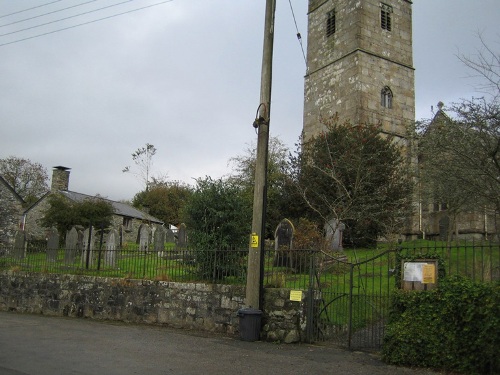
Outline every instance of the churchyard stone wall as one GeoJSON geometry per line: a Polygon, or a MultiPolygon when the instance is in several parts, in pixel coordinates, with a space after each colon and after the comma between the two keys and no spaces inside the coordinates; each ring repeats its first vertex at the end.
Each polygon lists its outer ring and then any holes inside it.
{"type": "MultiPolygon", "coordinates": [[[[195,329],[237,336],[239,327],[238,310],[244,306],[245,287],[241,286],[194,283],[182,283],[83,276],[27,273],[11,270],[0,273],[0,310],[49,315],[140,323],[166,325],[178,328],[195,329]]],[[[304,302],[289,301],[290,290],[284,289],[266,289],[261,339],[270,341],[295,342],[300,340],[305,329],[304,302]]]]}

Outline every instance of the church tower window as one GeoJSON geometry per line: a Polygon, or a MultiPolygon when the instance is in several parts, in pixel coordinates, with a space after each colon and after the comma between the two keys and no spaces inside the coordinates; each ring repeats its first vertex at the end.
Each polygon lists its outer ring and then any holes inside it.
{"type": "Polygon", "coordinates": [[[332,10],[327,13],[326,33],[326,36],[329,37],[335,33],[336,31],[336,17],[335,10],[332,10]]]}
{"type": "Polygon", "coordinates": [[[385,30],[390,31],[392,30],[392,24],[391,15],[393,11],[393,9],[391,6],[381,3],[381,28],[385,30]]]}
{"type": "Polygon", "coordinates": [[[391,109],[392,107],[392,100],[393,96],[392,92],[390,88],[386,86],[386,87],[383,88],[381,92],[381,105],[386,108],[391,109]]]}

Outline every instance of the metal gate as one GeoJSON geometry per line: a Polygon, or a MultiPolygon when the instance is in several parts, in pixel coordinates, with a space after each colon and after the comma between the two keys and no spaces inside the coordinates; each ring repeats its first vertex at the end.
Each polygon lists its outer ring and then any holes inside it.
{"type": "Polygon", "coordinates": [[[328,340],[350,349],[377,350],[381,348],[385,326],[389,312],[390,296],[395,286],[395,279],[394,274],[397,250],[388,250],[369,259],[353,263],[348,262],[344,259],[335,258],[325,253],[315,255],[321,259],[312,259],[310,263],[310,279],[307,297],[307,309],[313,314],[307,314],[308,318],[307,340],[311,342],[328,340]]]}

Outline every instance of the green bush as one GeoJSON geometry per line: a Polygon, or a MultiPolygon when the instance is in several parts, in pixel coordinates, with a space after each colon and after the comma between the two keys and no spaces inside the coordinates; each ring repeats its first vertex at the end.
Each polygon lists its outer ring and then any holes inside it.
{"type": "Polygon", "coordinates": [[[498,353],[500,346],[500,283],[478,283],[462,277],[455,276],[440,281],[439,288],[429,291],[396,291],[392,298],[392,307],[383,346],[383,359],[389,363],[399,365],[427,367],[470,374],[500,374],[500,359],[498,353]]]}

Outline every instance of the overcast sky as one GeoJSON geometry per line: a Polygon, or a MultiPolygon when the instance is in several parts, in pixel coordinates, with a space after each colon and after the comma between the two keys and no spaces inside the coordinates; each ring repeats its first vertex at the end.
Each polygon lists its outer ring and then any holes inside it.
{"type": "MultiPolygon", "coordinates": [[[[70,190],[92,195],[99,194],[113,200],[130,199],[144,187],[133,175],[121,173],[125,165],[134,168],[131,153],[148,143],[156,147],[157,153],[153,160],[154,173],[192,184],[195,178],[207,176],[218,178],[229,172],[228,159],[242,154],[257,137],[252,125],[259,102],[263,29],[265,0],[130,0],[99,1],[77,0],[0,0],[0,86],[2,94],[0,102],[0,158],[11,156],[27,158],[46,167],[50,177],[53,165],[71,167],[70,190]],[[56,12],[42,17],[35,17],[49,12],[56,12]],[[71,16],[91,12],[77,17],[71,16]]],[[[500,4],[498,0],[415,0],[413,6],[413,36],[417,119],[431,118],[431,106],[442,100],[446,104],[476,95],[470,73],[457,58],[457,54],[473,54],[480,46],[477,34],[481,33],[496,52],[500,47],[500,4]]],[[[271,119],[271,133],[292,148],[302,130],[304,59],[296,34],[295,21],[303,38],[304,50],[307,42],[307,0],[291,0],[295,20],[288,0],[277,0],[271,119]]]]}

